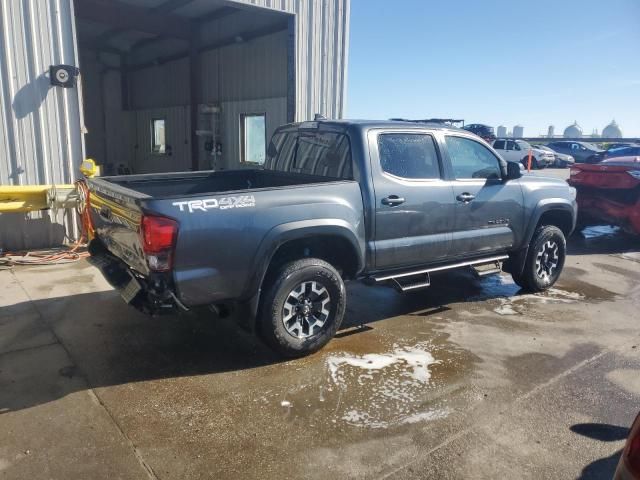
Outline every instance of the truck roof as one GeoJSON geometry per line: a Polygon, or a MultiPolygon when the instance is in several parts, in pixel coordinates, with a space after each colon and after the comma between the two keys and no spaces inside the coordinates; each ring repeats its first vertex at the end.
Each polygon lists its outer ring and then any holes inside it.
{"type": "Polygon", "coordinates": [[[469,134],[469,132],[459,128],[432,122],[418,122],[395,120],[377,120],[355,119],[322,119],[309,121],[291,123],[283,126],[278,129],[292,129],[303,128],[307,125],[311,128],[315,128],[315,123],[318,126],[336,127],[344,129],[351,127],[360,130],[367,130],[373,128],[392,128],[415,129],[429,128],[434,130],[453,131],[469,134]]]}

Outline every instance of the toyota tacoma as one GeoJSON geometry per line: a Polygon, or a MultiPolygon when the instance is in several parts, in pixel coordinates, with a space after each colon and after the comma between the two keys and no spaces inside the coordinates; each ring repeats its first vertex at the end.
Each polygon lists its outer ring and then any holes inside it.
{"type": "Polygon", "coordinates": [[[345,312],[347,279],[391,285],[404,292],[429,287],[433,272],[457,268],[472,268],[479,276],[508,270],[518,285],[531,292],[541,291],[556,283],[565,262],[566,239],[576,223],[575,190],[559,179],[521,175],[518,164],[504,161],[487,143],[468,131],[437,125],[394,122],[321,120],[284,125],[276,130],[269,144],[264,168],[229,171],[209,171],[88,178],[87,220],[91,225],[90,258],[127,302],[148,313],[209,307],[221,312],[231,304],[250,314],[240,316],[276,350],[286,356],[301,356],[322,348],[339,329],[345,312]]]}

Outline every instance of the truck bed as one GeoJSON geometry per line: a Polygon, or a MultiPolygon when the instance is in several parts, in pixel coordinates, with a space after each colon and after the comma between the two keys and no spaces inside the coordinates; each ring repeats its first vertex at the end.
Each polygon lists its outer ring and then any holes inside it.
{"type": "Polygon", "coordinates": [[[256,169],[246,169],[248,170],[189,172],[184,172],[107,177],[102,178],[108,182],[136,192],[145,196],[156,198],[210,194],[268,188],[273,188],[318,183],[323,183],[342,180],[324,176],[256,169]]]}

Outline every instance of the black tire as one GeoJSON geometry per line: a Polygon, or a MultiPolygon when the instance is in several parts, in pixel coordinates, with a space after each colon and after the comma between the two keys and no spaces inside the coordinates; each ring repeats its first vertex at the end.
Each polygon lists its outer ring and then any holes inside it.
{"type": "Polygon", "coordinates": [[[564,234],[557,226],[543,225],[536,230],[530,243],[529,249],[523,270],[520,274],[511,273],[515,283],[527,291],[532,292],[544,291],[554,285],[561,273],[566,259],[566,240],[564,234]]]}
{"type": "Polygon", "coordinates": [[[317,351],[331,340],[342,323],[346,302],[346,290],[341,276],[331,264],[316,258],[306,258],[286,263],[268,280],[271,284],[266,286],[264,295],[261,299],[259,311],[259,328],[261,335],[267,344],[281,355],[288,357],[300,357],[317,351]],[[299,294],[292,295],[297,288],[303,288],[299,294]],[[293,317],[285,324],[285,319],[293,313],[293,317]],[[316,290],[322,292],[322,288],[327,292],[317,295],[316,290]],[[329,302],[325,303],[328,295],[329,302]],[[297,306],[293,307],[295,301],[297,306]]]}

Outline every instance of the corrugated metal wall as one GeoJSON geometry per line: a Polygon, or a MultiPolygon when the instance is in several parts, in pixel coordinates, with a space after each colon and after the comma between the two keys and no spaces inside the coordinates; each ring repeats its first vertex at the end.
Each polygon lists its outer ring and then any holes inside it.
{"type": "MultiPolygon", "coordinates": [[[[72,183],[76,177],[75,171],[83,159],[79,93],[77,89],[65,89],[49,86],[48,67],[53,64],[78,64],[74,35],[73,8],[70,0],[0,0],[0,184],[9,185],[72,183]]],[[[65,228],[55,223],[61,219],[51,219],[46,211],[29,215],[0,215],[0,248],[21,248],[43,246],[60,243],[66,231],[71,237],[76,235],[73,220],[67,216],[65,228]]]]}
{"type": "Polygon", "coordinates": [[[330,118],[342,118],[346,97],[346,75],[347,67],[350,0],[233,0],[237,2],[296,14],[296,120],[300,121],[313,118],[314,113],[321,113],[330,118]]]}

